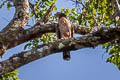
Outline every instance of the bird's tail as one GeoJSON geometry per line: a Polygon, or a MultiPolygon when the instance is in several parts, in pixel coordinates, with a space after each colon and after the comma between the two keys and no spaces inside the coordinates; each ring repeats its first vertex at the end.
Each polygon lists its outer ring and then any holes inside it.
{"type": "Polygon", "coordinates": [[[69,59],[70,61],[70,51],[64,51],[63,54],[63,59],[68,61],[69,59]]]}

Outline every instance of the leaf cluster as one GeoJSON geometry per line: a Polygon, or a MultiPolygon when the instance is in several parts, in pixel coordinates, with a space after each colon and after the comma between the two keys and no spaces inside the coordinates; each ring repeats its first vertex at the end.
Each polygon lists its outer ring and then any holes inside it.
{"type": "Polygon", "coordinates": [[[115,64],[118,68],[120,71],[120,41],[119,40],[115,40],[115,41],[105,43],[102,47],[106,49],[106,53],[109,53],[110,57],[105,61],[108,62],[115,64]]]}
{"type": "MultiPolygon", "coordinates": [[[[114,27],[118,25],[120,25],[120,20],[116,21],[111,20],[111,16],[114,14],[115,14],[116,7],[113,1],[114,0],[88,0],[84,1],[78,0],[77,3],[77,15],[78,13],[77,19],[79,24],[82,25],[88,26],[92,28],[91,29],[96,26],[114,26],[114,27]]],[[[115,41],[105,43],[104,45],[103,43],[103,48],[107,49],[106,50],[106,53],[109,53],[110,57],[105,61],[108,62],[115,64],[118,68],[119,70],[120,68],[120,45],[119,40],[115,40],[115,41]]],[[[73,0],[75,2],[76,4],[75,0],[73,0]]],[[[120,2],[119,0],[118,1],[120,2]]]]}
{"type": "Polygon", "coordinates": [[[17,75],[18,75],[17,70],[18,72],[17,68],[15,71],[6,73],[7,74],[2,75],[2,78],[1,76],[0,80],[20,80],[17,75]]]}
{"type": "MultiPolygon", "coordinates": [[[[30,13],[30,17],[33,17],[35,21],[36,22],[42,18],[47,11],[50,6],[57,1],[55,0],[36,0],[35,4],[34,5],[34,11],[33,9],[30,13]]],[[[32,40],[24,46],[24,49],[29,48],[31,48],[37,46],[41,43],[47,43],[53,41],[54,41],[58,38],[56,38],[56,34],[54,33],[45,33],[47,34],[43,34],[42,37],[32,40]]],[[[53,16],[49,18],[53,19],[55,17],[53,16]]],[[[55,10],[57,10],[56,5],[54,9],[55,10]]]]}

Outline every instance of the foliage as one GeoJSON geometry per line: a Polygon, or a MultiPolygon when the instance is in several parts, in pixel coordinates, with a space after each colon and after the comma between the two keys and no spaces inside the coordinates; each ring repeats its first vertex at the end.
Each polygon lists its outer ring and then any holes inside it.
{"type": "Polygon", "coordinates": [[[103,26],[108,26],[112,24],[114,24],[114,22],[112,22],[109,16],[113,14],[114,10],[114,8],[112,7],[114,7],[111,2],[111,0],[88,0],[84,3],[84,7],[83,5],[82,7],[83,3],[81,2],[80,1],[79,6],[81,4],[82,8],[78,10],[81,10],[77,13],[80,13],[80,15],[78,19],[79,23],[79,24],[87,26],[90,26],[92,29],[94,26],[105,25],[103,26]]]}
{"type": "MultiPolygon", "coordinates": [[[[34,18],[35,22],[36,22],[41,19],[48,9],[50,5],[51,6],[54,2],[55,4],[56,0],[37,0],[34,2],[34,0],[31,2],[34,3],[34,9],[36,10],[33,11],[32,9],[30,13],[30,18],[34,18]]],[[[24,49],[28,48],[32,48],[39,45],[41,42],[45,43],[49,42],[54,41],[57,39],[56,36],[56,34],[54,33],[46,33],[45,35],[44,33],[40,39],[38,38],[35,39],[28,42],[24,47],[24,49]]],[[[0,80],[21,80],[17,77],[18,73],[16,72],[10,72],[2,76],[2,78],[0,80]]],[[[1,8],[6,4],[7,6],[5,7],[9,10],[12,6],[12,4],[11,3],[6,1],[2,1],[0,5],[0,9],[1,8]]],[[[54,9],[55,10],[57,10],[56,5],[54,9]]],[[[51,19],[55,17],[53,16],[52,16],[51,19]]]]}
{"type": "MultiPolygon", "coordinates": [[[[96,26],[100,26],[99,25],[104,27],[105,26],[116,26],[120,24],[120,21],[119,20],[117,21],[110,20],[112,19],[110,18],[115,12],[115,7],[116,9],[114,2],[113,4],[112,0],[87,0],[84,2],[80,0],[77,3],[78,6],[80,6],[82,7],[77,9],[79,9],[78,14],[79,15],[77,19],[78,19],[79,23],[79,24],[87,26],[90,26],[91,28],[91,29],[96,26]]],[[[119,70],[120,68],[120,53],[119,40],[117,40],[103,44],[103,48],[105,48],[107,53],[108,51],[110,56],[110,57],[105,61],[108,62],[115,64],[118,68],[119,70]]]]}
{"type": "Polygon", "coordinates": [[[119,40],[115,40],[115,41],[105,43],[102,47],[106,49],[106,52],[108,52],[110,56],[106,61],[107,62],[109,62],[115,64],[118,68],[120,71],[120,44],[119,40]]]}
{"type": "MultiPolygon", "coordinates": [[[[115,13],[115,4],[113,4],[112,0],[88,0],[84,1],[80,0],[76,1],[77,0],[71,0],[76,3],[77,9],[77,13],[79,16],[78,15],[77,19],[80,25],[90,26],[91,28],[91,29],[96,26],[99,26],[100,25],[104,27],[105,26],[116,26],[120,24],[120,21],[112,21],[110,17],[111,16],[115,13]]],[[[106,61],[107,62],[109,62],[115,64],[118,68],[119,70],[120,68],[120,53],[119,40],[115,40],[115,41],[105,43],[104,45],[103,43],[103,48],[107,49],[106,50],[106,54],[108,52],[110,56],[106,61]]]]}
{"type": "Polygon", "coordinates": [[[21,80],[17,77],[18,73],[17,72],[15,72],[19,70],[14,70],[16,71],[5,73],[7,74],[2,75],[2,79],[1,77],[0,80],[21,80]]]}
{"type": "Polygon", "coordinates": [[[72,8],[71,10],[67,8],[65,9],[61,8],[60,11],[61,12],[65,14],[67,17],[68,15],[69,20],[73,23],[78,23],[78,18],[77,20],[78,15],[76,11],[75,12],[75,8],[72,8]]]}
{"type": "MultiPolygon", "coordinates": [[[[81,25],[90,26],[91,28],[91,29],[96,26],[114,26],[120,25],[120,21],[112,21],[110,17],[111,16],[115,13],[115,4],[112,3],[112,0],[84,0],[86,1],[78,0],[71,0],[73,1],[77,1],[76,4],[76,8],[71,9],[71,10],[67,8],[65,9],[61,8],[60,11],[61,12],[65,13],[65,15],[67,15],[69,20],[73,23],[79,24],[81,25]]],[[[34,22],[36,22],[41,19],[48,9],[51,4],[56,2],[56,0],[31,0],[34,6],[34,10],[31,9],[30,14],[30,18],[33,18],[34,20],[34,22]]],[[[106,50],[106,53],[109,53],[110,57],[105,61],[108,62],[115,64],[120,70],[120,44],[119,40],[114,40],[114,41],[103,44],[103,48],[107,49],[106,50]]],[[[41,43],[47,43],[53,41],[54,41],[58,38],[56,38],[56,34],[52,33],[45,33],[47,34],[43,34],[41,38],[37,38],[28,42],[24,47],[24,49],[31,48],[37,46],[41,43]]],[[[19,75],[15,72],[10,72],[2,76],[2,80],[11,80],[11,79],[15,80],[19,80],[20,79],[16,76],[19,75]]],[[[3,0],[1,0],[0,3],[0,8],[1,8],[6,4],[7,9],[9,10],[12,6],[12,5],[9,1],[3,0]]],[[[55,17],[53,16],[51,16],[51,22],[55,20],[56,21],[55,17]]],[[[57,7],[55,7],[54,10],[57,10],[57,7]]]]}
{"type": "Polygon", "coordinates": [[[6,0],[1,1],[3,0],[1,0],[0,3],[0,8],[1,8],[6,4],[7,9],[9,10],[12,6],[13,4],[10,2],[6,0]]]}
{"type": "MultiPolygon", "coordinates": [[[[33,9],[30,13],[30,17],[33,17],[34,15],[35,22],[38,20],[40,20],[46,12],[51,5],[57,1],[55,0],[36,0],[34,4],[34,11],[33,9]]],[[[55,9],[56,11],[56,6],[55,9]]]]}
{"type": "MultiPolygon", "coordinates": [[[[56,2],[56,0],[36,0],[35,5],[34,3],[35,10],[32,10],[30,14],[30,18],[32,18],[33,17],[35,21],[36,22],[42,18],[48,9],[52,4],[56,2]]],[[[24,49],[33,47],[38,46],[38,45],[40,42],[45,43],[49,42],[54,41],[57,39],[55,34],[53,33],[45,33],[47,34],[43,34],[41,38],[39,39],[40,38],[32,40],[27,44],[24,46],[24,49]]],[[[56,5],[54,9],[55,10],[57,10],[56,5]]],[[[52,16],[51,19],[55,17],[53,16],[52,16]]]]}

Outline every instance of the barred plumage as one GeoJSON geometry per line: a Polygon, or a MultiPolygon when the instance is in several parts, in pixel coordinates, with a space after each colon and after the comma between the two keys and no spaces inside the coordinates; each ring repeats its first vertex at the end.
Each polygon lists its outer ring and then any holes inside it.
{"type": "MultiPolygon", "coordinates": [[[[66,39],[74,37],[73,36],[73,34],[74,30],[70,21],[68,20],[67,19],[65,14],[63,13],[58,12],[56,13],[56,17],[60,18],[59,19],[58,22],[57,35],[59,39],[66,39]]],[[[70,51],[68,51],[64,50],[63,53],[63,59],[66,60],[70,60],[70,51]]]]}

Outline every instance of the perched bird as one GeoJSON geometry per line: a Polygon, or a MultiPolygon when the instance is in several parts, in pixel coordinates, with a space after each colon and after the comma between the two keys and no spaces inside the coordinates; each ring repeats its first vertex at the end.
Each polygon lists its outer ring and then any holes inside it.
{"type": "MultiPolygon", "coordinates": [[[[68,20],[67,19],[65,14],[63,13],[58,12],[54,15],[58,18],[58,27],[56,28],[56,32],[58,39],[66,39],[74,37],[73,36],[74,30],[72,26],[72,23],[68,20]]],[[[70,51],[64,50],[63,53],[63,59],[66,60],[70,60],[70,51]]]]}

